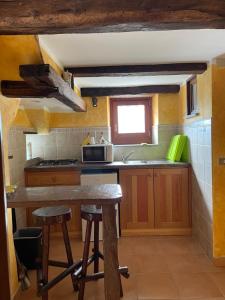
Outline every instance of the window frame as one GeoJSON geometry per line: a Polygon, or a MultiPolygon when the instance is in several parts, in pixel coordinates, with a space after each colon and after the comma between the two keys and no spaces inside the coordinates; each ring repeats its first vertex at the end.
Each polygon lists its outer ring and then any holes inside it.
{"type": "Polygon", "coordinates": [[[196,101],[194,101],[193,96],[193,86],[195,83],[196,87],[196,91],[197,89],[197,75],[193,76],[187,81],[187,116],[189,116],[196,115],[198,112],[198,104],[197,91],[196,94],[196,101]]]}
{"type": "Polygon", "coordinates": [[[110,115],[111,135],[112,143],[116,145],[126,145],[135,144],[148,143],[152,143],[152,98],[150,97],[142,97],[116,98],[112,97],[111,99],[110,97],[110,115]],[[117,107],[121,105],[139,105],[137,104],[144,105],[145,107],[145,132],[143,133],[127,133],[119,134],[118,131],[118,122],[117,107]]]}

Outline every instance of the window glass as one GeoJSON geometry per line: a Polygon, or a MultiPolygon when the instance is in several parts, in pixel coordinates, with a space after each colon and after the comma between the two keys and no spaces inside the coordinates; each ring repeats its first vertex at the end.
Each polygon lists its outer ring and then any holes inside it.
{"type": "Polygon", "coordinates": [[[119,134],[126,133],[144,133],[145,131],[145,109],[144,105],[121,105],[123,106],[118,106],[118,112],[117,110],[118,116],[118,132],[119,134]]]}

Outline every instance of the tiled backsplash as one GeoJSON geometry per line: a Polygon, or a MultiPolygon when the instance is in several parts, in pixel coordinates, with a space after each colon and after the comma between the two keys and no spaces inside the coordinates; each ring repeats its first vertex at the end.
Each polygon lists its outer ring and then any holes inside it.
{"type": "MultiPolygon", "coordinates": [[[[27,135],[27,144],[31,142],[32,148],[32,157],[40,157],[46,159],[61,159],[74,158],[81,159],[80,146],[88,132],[98,140],[102,131],[105,138],[110,141],[111,140],[110,127],[99,127],[91,128],[72,128],[54,129],[47,135],[27,135]]],[[[161,159],[165,158],[169,145],[172,136],[180,132],[181,128],[179,126],[169,125],[161,125],[153,127],[154,143],[157,138],[157,144],[149,145],[143,145],[115,146],[115,160],[121,160],[122,155],[134,150],[134,154],[131,157],[131,159],[144,159],[148,160],[153,159],[161,159]]]]}
{"type": "Polygon", "coordinates": [[[32,158],[39,157],[49,160],[50,159],[81,159],[81,154],[80,146],[83,140],[87,135],[89,131],[90,136],[94,136],[97,142],[100,138],[102,131],[105,139],[110,140],[110,129],[107,127],[93,127],[91,128],[68,128],[52,129],[48,135],[39,135],[27,134],[27,144],[31,142],[32,148],[32,158]]]}
{"type": "Polygon", "coordinates": [[[157,126],[153,126],[153,143],[155,144],[147,145],[139,145],[119,146],[115,146],[115,160],[121,160],[122,156],[123,155],[128,153],[132,151],[134,151],[134,152],[131,157],[129,158],[133,160],[138,159],[136,160],[142,159],[146,160],[161,159],[165,159],[166,157],[167,152],[172,136],[173,136],[180,133],[181,132],[181,128],[180,126],[170,125],[161,125],[157,126]]]}
{"type": "Polygon", "coordinates": [[[184,134],[185,134],[189,137],[190,149],[190,158],[192,165],[193,170],[192,179],[192,205],[193,227],[193,231],[200,241],[201,244],[207,253],[211,258],[212,254],[212,215],[213,211],[212,204],[212,168],[211,145],[211,120],[205,120],[192,123],[191,125],[187,125],[183,127],[184,134]]]}

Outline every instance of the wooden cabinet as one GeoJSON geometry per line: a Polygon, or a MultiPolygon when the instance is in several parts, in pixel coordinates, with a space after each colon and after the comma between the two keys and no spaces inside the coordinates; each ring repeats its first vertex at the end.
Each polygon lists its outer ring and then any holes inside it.
{"type": "Polygon", "coordinates": [[[189,168],[176,168],[144,169],[135,169],[120,170],[119,175],[123,193],[123,198],[121,204],[121,231],[122,235],[156,235],[160,234],[167,235],[174,235],[191,234],[190,223],[189,181],[189,168]]]}
{"type": "Polygon", "coordinates": [[[43,186],[62,185],[73,185],[80,184],[80,173],[76,171],[48,171],[46,172],[26,172],[25,175],[25,180],[26,186],[43,186]]]}
{"type": "MultiPolygon", "coordinates": [[[[25,171],[25,184],[27,187],[42,186],[66,185],[80,185],[80,172],[73,170],[59,170],[54,171],[45,171],[47,172],[37,171],[34,172],[30,171],[25,171]]],[[[80,210],[80,206],[71,206],[72,212],[72,218],[70,222],[68,222],[68,228],[70,233],[75,236],[81,236],[81,225],[80,210]]],[[[32,215],[32,211],[36,208],[27,208],[27,226],[35,226],[35,221],[32,215]]],[[[53,230],[56,233],[61,232],[60,226],[56,225],[53,230]]]]}
{"type": "Polygon", "coordinates": [[[121,204],[121,211],[120,215],[121,225],[121,230],[125,232],[135,231],[137,233],[145,230],[150,228],[154,228],[154,210],[153,187],[153,169],[128,169],[126,170],[120,170],[119,175],[120,183],[122,187],[123,194],[123,198],[121,204]]]}
{"type": "Polygon", "coordinates": [[[155,210],[155,228],[187,228],[190,226],[189,203],[189,199],[188,168],[173,168],[168,169],[158,169],[154,170],[154,188],[155,210]]]}

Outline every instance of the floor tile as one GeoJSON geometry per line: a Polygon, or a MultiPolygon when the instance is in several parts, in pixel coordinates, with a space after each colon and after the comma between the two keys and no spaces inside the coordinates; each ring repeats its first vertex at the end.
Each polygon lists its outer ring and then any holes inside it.
{"type": "Polygon", "coordinates": [[[178,290],[172,277],[171,274],[163,273],[147,273],[149,274],[136,275],[137,281],[138,300],[151,299],[177,299],[178,297],[178,290]]]}
{"type": "Polygon", "coordinates": [[[225,272],[212,272],[214,273],[209,273],[209,275],[213,280],[220,290],[224,297],[225,297],[225,272]]]}
{"type": "MultiPolygon", "coordinates": [[[[119,255],[119,262],[121,266],[127,265],[131,275],[129,279],[122,278],[124,294],[124,300],[180,300],[184,299],[193,300],[199,299],[210,300],[225,300],[225,269],[215,267],[204,253],[198,242],[194,239],[190,237],[142,237],[132,238],[122,238],[118,241],[119,255]]],[[[77,300],[78,295],[73,290],[70,276],[49,291],[49,300],[77,300]]],[[[87,282],[85,292],[85,300],[104,300],[104,280],[99,280],[96,282],[87,282]]],[[[36,272],[30,270],[31,288],[24,292],[20,292],[17,296],[15,300],[41,300],[36,295],[36,272]]],[[[51,246],[50,251],[52,259],[58,259],[66,261],[66,257],[65,248],[61,238],[55,238],[51,240],[51,246]]],[[[83,246],[83,242],[77,239],[71,238],[71,242],[74,258],[78,260],[82,256],[83,246]]],[[[51,267],[49,272],[50,278],[60,272],[60,269],[51,267]]],[[[93,272],[93,265],[88,270],[89,274],[93,272]]],[[[101,260],[99,269],[103,270],[103,263],[101,260]]],[[[93,246],[91,243],[90,250],[90,254],[93,246]]],[[[102,241],[99,248],[103,248],[102,241]]]]}
{"type": "Polygon", "coordinates": [[[133,259],[133,270],[135,274],[145,274],[150,272],[169,273],[169,269],[165,259],[162,255],[135,255],[133,259]]]}
{"type": "Polygon", "coordinates": [[[201,272],[221,272],[225,269],[223,268],[219,268],[213,265],[213,264],[205,254],[200,254],[196,255],[190,254],[189,255],[185,254],[186,255],[167,255],[165,259],[171,272],[194,272],[192,273],[201,272]]]}
{"type": "Polygon", "coordinates": [[[181,299],[192,298],[198,298],[205,299],[208,297],[222,297],[222,294],[214,282],[207,273],[176,273],[172,275],[174,279],[179,291],[179,296],[181,299]]]}
{"type": "Polygon", "coordinates": [[[158,243],[158,239],[153,237],[139,237],[135,239],[133,245],[132,244],[133,253],[137,255],[145,255],[158,254],[158,247],[157,249],[158,243]]]}

